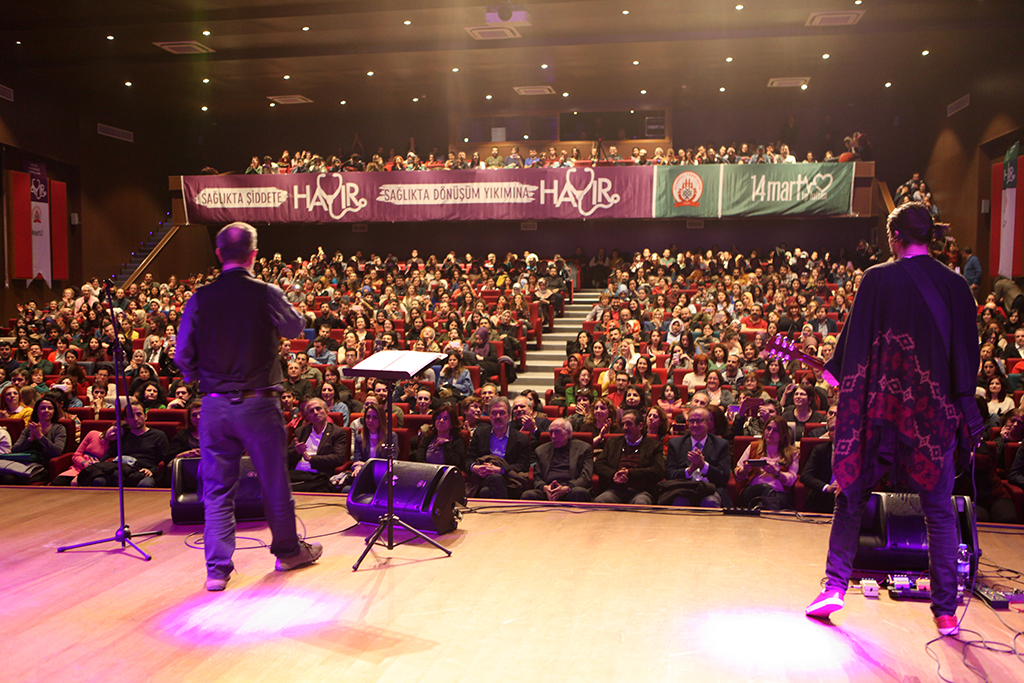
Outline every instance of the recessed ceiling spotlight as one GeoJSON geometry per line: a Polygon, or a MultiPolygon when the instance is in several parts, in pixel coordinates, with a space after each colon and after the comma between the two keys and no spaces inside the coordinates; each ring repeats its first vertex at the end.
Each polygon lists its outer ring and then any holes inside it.
{"type": "Polygon", "coordinates": [[[374,74],[374,72],[372,71],[368,71],[367,74],[367,76],[373,76],[374,74]]]}
{"type": "Polygon", "coordinates": [[[573,113],[574,115],[578,115],[578,111],[574,111],[573,113]]]}
{"type": "Polygon", "coordinates": [[[290,75],[284,75],[283,78],[284,80],[288,80],[290,79],[290,75]]]}
{"type": "Polygon", "coordinates": [[[647,92],[645,89],[641,89],[643,90],[640,90],[640,94],[644,95],[648,93],[647,92]]]}
{"type": "Polygon", "coordinates": [[[567,92],[563,92],[562,95],[563,97],[567,98],[569,95],[569,93],[567,92]]]}
{"type": "Polygon", "coordinates": [[[201,110],[205,112],[208,111],[208,107],[204,105],[204,106],[201,107],[201,110]]]}
{"type": "Polygon", "coordinates": [[[210,36],[211,34],[212,33],[208,30],[204,30],[203,33],[204,36],[210,36]]]}
{"type": "Polygon", "coordinates": [[[487,95],[486,94],[485,99],[490,100],[492,99],[492,95],[487,95]]]}
{"type": "Polygon", "coordinates": [[[739,4],[735,6],[735,9],[738,11],[744,9],[744,6],[741,4],[739,4]]]}
{"type": "Polygon", "coordinates": [[[204,78],[202,82],[205,84],[208,84],[210,81],[210,79],[208,78],[204,78]]]}
{"type": "Polygon", "coordinates": [[[419,98],[417,97],[415,97],[411,100],[414,102],[418,102],[419,100],[419,98]]]}
{"type": "Polygon", "coordinates": [[[807,84],[801,84],[800,88],[802,89],[800,90],[807,90],[808,88],[807,84]]]}
{"type": "Polygon", "coordinates": [[[930,54],[930,51],[926,49],[921,52],[922,56],[926,56],[930,54]]]}
{"type": "Polygon", "coordinates": [[[108,35],[106,36],[107,40],[112,41],[114,40],[114,36],[112,35],[108,35]]]}
{"type": "Polygon", "coordinates": [[[457,67],[453,68],[452,67],[452,72],[455,73],[459,72],[459,68],[457,67]]]}
{"type": "Polygon", "coordinates": [[[341,105],[345,105],[347,104],[347,100],[343,100],[339,102],[341,105]]]}
{"type": "Polygon", "coordinates": [[[525,135],[525,133],[523,137],[524,140],[528,140],[529,139],[529,135],[525,135]]]}
{"type": "Polygon", "coordinates": [[[15,41],[16,46],[17,45],[21,45],[23,43],[19,40],[17,41],[15,41]]]}
{"type": "Polygon", "coordinates": [[[822,59],[824,59],[826,60],[830,58],[830,54],[829,53],[826,53],[822,54],[822,59]]]}
{"type": "Polygon", "coordinates": [[[732,57],[728,57],[724,60],[728,63],[730,63],[734,60],[733,59],[732,57]]]}
{"type": "Polygon", "coordinates": [[[132,82],[130,81],[126,81],[125,84],[125,86],[130,87],[132,86],[132,82]]]}
{"type": "Polygon", "coordinates": [[[304,26],[303,28],[302,26],[302,31],[307,32],[311,29],[310,28],[309,26],[304,26]]]}
{"type": "Polygon", "coordinates": [[[411,25],[412,22],[410,20],[406,20],[402,23],[407,26],[411,25]]]}
{"type": "Polygon", "coordinates": [[[884,85],[885,88],[890,88],[892,85],[892,83],[890,82],[886,82],[884,85]]]}
{"type": "Polygon", "coordinates": [[[464,137],[464,142],[467,143],[469,142],[469,138],[468,137],[464,137]]]}
{"type": "Polygon", "coordinates": [[[720,87],[719,90],[721,92],[725,92],[726,88],[724,87],[720,87]]]}
{"type": "Polygon", "coordinates": [[[854,4],[856,5],[860,5],[862,4],[862,0],[855,0],[854,4]]]}
{"type": "Polygon", "coordinates": [[[271,107],[275,107],[276,105],[276,103],[272,102],[268,105],[271,107]]]}
{"type": "Polygon", "coordinates": [[[546,69],[549,68],[549,65],[545,63],[546,64],[542,64],[541,67],[542,69],[546,69]]]}
{"type": "Polygon", "coordinates": [[[637,60],[635,60],[631,63],[634,65],[639,65],[639,61],[637,60]]]}
{"type": "Polygon", "coordinates": [[[622,13],[624,15],[628,15],[630,14],[629,10],[623,10],[622,13]]]}
{"type": "Polygon", "coordinates": [[[632,114],[636,113],[634,112],[636,111],[631,109],[630,112],[632,114]]]}

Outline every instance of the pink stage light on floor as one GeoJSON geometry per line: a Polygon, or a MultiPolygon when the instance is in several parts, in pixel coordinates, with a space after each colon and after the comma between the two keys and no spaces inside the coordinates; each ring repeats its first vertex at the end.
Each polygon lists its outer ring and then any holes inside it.
{"type": "Polygon", "coordinates": [[[856,659],[850,645],[849,636],[838,628],[809,619],[802,614],[763,610],[744,610],[732,612],[711,612],[685,619],[678,632],[690,636],[680,641],[680,649],[694,650],[693,634],[699,634],[699,657],[716,659],[723,668],[738,674],[772,673],[776,675],[800,672],[849,671],[849,667],[856,659]]]}
{"type": "Polygon", "coordinates": [[[282,636],[293,637],[327,626],[336,624],[348,606],[348,601],[337,597],[290,590],[282,591],[264,588],[234,589],[230,585],[224,593],[205,593],[186,602],[170,611],[161,622],[161,629],[174,638],[197,645],[219,646],[260,641],[282,636]]]}

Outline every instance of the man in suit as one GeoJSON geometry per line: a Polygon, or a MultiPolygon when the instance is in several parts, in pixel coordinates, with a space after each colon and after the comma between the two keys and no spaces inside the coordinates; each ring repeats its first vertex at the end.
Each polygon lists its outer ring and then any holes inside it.
{"type": "Polygon", "coordinates": [[[491,402],[488,409],[491,420],[490,424],[480,422],[472,434],[467,454],[466,470],[472,473],[475,482],[479,486],[476,497],[486,498],[509,499],[509,483],[514,481],[513,486],[521,480],[525,480],[534,453],[528,435],[511,428],[511,408],[507,397],[498,397],[491,402]]]}
{"type": "Polygon", "coordinates": [[[834,479],[832,469],[833,443],[834,439],[837,413],[833,406],[829,410],[827,416],[827,435],[828,441],[816,445],[810,453],[808,461],[800,475],[800,479],[806,488],[805,508],[809,511],[829,514],[834,511],[836,494],[838,486],[834,479]]]}
{"type": "Polygon", "coordinates": [[[1013,359],[1024,358],[1024,327],[1017,329],[1014,333],[1014,344],[1008,344],[1003,351],[1003,358],[1006,360],[1013,359]]]}
{"type": "Polygon", "coordinates": [[[621,424],[624,435],[607,438],[602,454],[595,461],[595,470],[606,490],[596,497],[594,502],[618,504],[625,503],[641,505],[652,505],[655,498],[657,483],[665,477],[664,449],[661,440],[645,435],[643,431],[643,419],[639,411],[630,408],[623,413],[621,424]]]}
{"type": "Polygon", "coordinates": [[[297,472],[317,473],[333,475],[336,469],[349,460],[349,452],[348,435],[330,420],[325,402],[318,398],[311,398],[305,404],[302,412],[307,422],[297,429],[294,442],[289,447],[288,453],[290,469],[297,472]]]}
{"type": "MultiPolygon", "coordinates": [[[[728,441],[711,433],[714,425],[712,413],[706,407],[695,407],[690,410],[687,420],[689,435],[671,439],[668,443],[668,454],[666,463],[667,479],[695,481],[708,481],[718,489],[701,501],[701,507],[723,508],[723,501],[729,501],[727,486],[731,471],[731,463],[728,441]]],[[[683,506],[690,506],[690,501],[683,496],[672,500],[672,505],[683,506]]]]}
{"type": "Polygon", "coordinates": [[[815,332],[821,333],[823,337],[837,333],[837,323],[828,316],[827,308],[823,305],[817,308],[815,321],[812,324],[815,332]]]}
{"type": "Polygon", "coordinates": [[[567,420],[559,418],[552,421],[550,427],[551,441],[540,446],[536,451],[537,464],[534,474],[534,488],[523,492],[522,500],[546,500],[551,501],[568,500],[572,502],[590,502],[593,497],[591,489],[591,479],[594,467],[594,457],[591,445],[582,440],[572,439],[572,427],[567,420]]]}

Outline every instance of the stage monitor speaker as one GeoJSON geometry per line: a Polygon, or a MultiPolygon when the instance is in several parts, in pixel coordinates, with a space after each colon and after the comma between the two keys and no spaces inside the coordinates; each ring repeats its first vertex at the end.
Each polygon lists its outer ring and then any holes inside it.
{"type": "MultiPolygon", "coordinates": [[[[443,534],[456,529],[458,525],[455,505],[466,503],[465,479],[457,467],[405,461],[394,461],[394,512],[402,521],[418,530],[443,534]]],[[[374,458],[368,461],[356,477],[348,494],[347,509],[357,521],[376,524],[387,511],[387,460],[374,458]]]]}
{"type": "MultiPolygon", "coordinates": [[[[869,499],[862,518],[858,550],[853,562],[853,570],[876,573],[925,572],[929,567],[927,531],[919,496],[915,494],[875,492],[869,499]]],[[[953,507],[956,518],[957,543],[966,545],[971,559],[970,576],[975,576],[979,555],[975,512],[972,499],[964,496],[953,496],[950,503],[953,507]]]]}
{"type": "MultiPolygon", "coordinates": [[[[204,524],[203,490],[200,469],[200,458],[196,457],[175,458],[172,465],[171,484],[171,516],[174,524],[204,524]]],[[[235,516],[238,521],[252,521],[265,519],[260,480],[251,460],[248,456],[242,456],[240,464],[240,475],[238,488],[235,497],[235,516]]]]}

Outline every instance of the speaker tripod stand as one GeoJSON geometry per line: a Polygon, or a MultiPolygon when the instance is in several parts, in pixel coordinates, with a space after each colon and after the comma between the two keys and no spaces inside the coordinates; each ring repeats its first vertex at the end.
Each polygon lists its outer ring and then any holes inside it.
{"type": "Polygon", "coordinates": [[[394,512],[394,464],[396,440],[393,429],[393,398],[394,386],[397,381],[410,379],[445,356],[441,354],[408,351],[380,351],[353,367],[346,370],[346,374],[353,376],[372,377],[385,382],[388,388],[386,406],[386,440],[384,446],[387,464],[386,480],[387,494],[387,508],[374,531],[366,540],[366,546],[353,566],[353,571],[357,571],[360,565],[370,551],[386,532],[386,548],[392,551],[396,545],[394,541],[394,531],[396,526],[409,532],[450,556],[453,552],[401,520],[394,512]]]}

